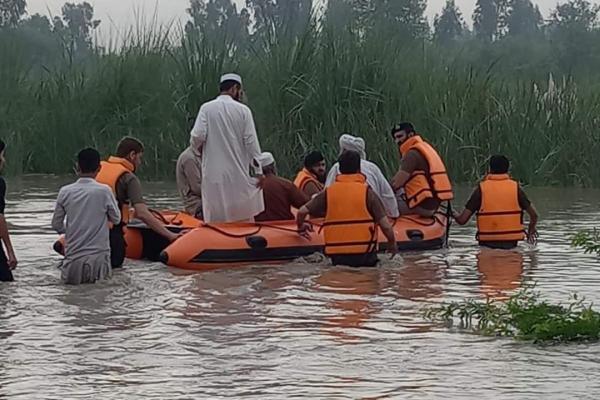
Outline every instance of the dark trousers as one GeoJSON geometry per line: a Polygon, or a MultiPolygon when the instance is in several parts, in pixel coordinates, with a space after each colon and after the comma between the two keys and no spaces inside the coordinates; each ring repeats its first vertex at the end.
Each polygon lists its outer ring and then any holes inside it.
{"type": "Polygon", "coordinates": [[[114,226],[110,231],[109,237],[110,239],[110,247],[111,251],[110,254],[111,264],[112,268],[119,268],[123,265],[126,253],[126,245],[123,228],[122,226],[114,226]]]}
{"type": "Polygon", "coordinates": [[[376,266],[379,260],[376,253],[366,253],[368,254],[344,255],[332,255],[331,258],[333,265],[343,265],[353,267],[372,267],[376,266]]]}
{"type": "Polygon", "coordinates": [[[515,248],[518,244],[518,242],[516,241],[490,241],[484,242],[480,241],[479,244],[481,246],[493,249],[502,249],[507,250],[515,248]]]}
{"type": "Polygon", "coordinates": [[[8,261],[3,248],[1,244],[0,245],[0,281],[6,282],[10,282],[14,281],[14,278],[11,270],[8,264],[8,261]]]}

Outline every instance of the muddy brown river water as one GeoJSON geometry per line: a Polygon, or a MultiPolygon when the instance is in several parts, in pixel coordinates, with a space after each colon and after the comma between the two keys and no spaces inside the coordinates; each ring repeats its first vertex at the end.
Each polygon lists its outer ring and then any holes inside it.
{"type": "MultiPolygon", "coordinates": [[[[50,249],[56,237],[49,227],[55,196],[63,179],[38,176],[9,181],[7,215],[20,264],[12,284],[0,283],[0,399],[275,399],[302,398],[319,399],[537,399],[598,398],[600,394],[600,345],[595,343],[543,346],[501,338],[481,337],[424,321],[422,310],[429,305],[450,300],[506,296],[532,281],[547,299],[566,302],[573,291],[600,304],[600,258],[569,247],[570,236],[579,229],[600,226],[600,190],[527,189],[542,216],[538,246],[521,245],[517,251],[481,250],[474,242],[474,225],[452,228],[449,249],[405,254],[376,268],[355,269],[332,267],[323,260],[305,260],[281,266],[256,266],[197,273],[181,272],[158,263],[130,262],[108,282],[90,286],[68,287],[59,282],[58,257],[50,249]]],[[[151,184],[146,186],[148,201],[155,207],[180,207],[172,184],[151,184]]],[[[469,190],[461,190],[457,204],[462,204],[469,190]]]]}

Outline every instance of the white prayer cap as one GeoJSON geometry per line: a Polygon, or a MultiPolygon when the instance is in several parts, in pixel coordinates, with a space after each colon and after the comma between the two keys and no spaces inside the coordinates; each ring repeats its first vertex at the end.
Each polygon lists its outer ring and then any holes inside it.
{"type": "Polygon", "coordinates": [[[242,79],[240,75],[233,73],[229,73],[222,75],[220,79],[220,83],[230,80],[234,81],[242,85],[242,79]]]}
{"type": "Polygon", "coordinates": [[[275,160],[273,155],[269,152],[263,152],[257,159],[262,167],[265,167],[275,163],[275,160]]]}
{"type": "Polygon", "coordinates": [[[344,151],[348,150],[358,152],[362,159],[366,159],[366,147],[364,139],[360,137],[356,137],[348,134],[344,134],[339,138],[340,154],[344,151]]]}

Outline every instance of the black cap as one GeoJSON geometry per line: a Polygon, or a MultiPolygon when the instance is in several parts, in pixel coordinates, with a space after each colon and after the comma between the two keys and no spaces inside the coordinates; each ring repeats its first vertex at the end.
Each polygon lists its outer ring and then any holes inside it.
{"type": "Polygon", "coordinates": [[[404,131],[408,133],[416,132],[415,131],[414,127],[411,123],[407,122],[402,122],[397,124],[396,124],[392,127],[391,131],[391,135],[394,136],[394,134],[400,131],[404,131]]]}

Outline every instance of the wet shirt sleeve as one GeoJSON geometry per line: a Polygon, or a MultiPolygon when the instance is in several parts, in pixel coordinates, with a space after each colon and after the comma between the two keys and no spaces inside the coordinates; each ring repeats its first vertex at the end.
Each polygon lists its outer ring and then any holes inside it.
{"type": "Polygon", "coordinates": [[[518,194],[518,199],[520,207],[522,210],[526,210],[531,206],[531,202],[522,188],[519,185],[518,194]]]}
{"type": "Polygon", "coordinates": [[[66,212],[64,205],[65,199],[64,200],[65,194],[65,190],[61,189],[58,194],[54,211],[51,224],[52,228],[58,233],[61,234],[65,233],[65,228],[64,223],[66,212]]]}
{"type": "Polygon", "coordinates": [[[367,208],[369,212],[373,218],[376,222],[380,221],[382,218],[386,217],[386,213],[385,209],[381,200],[373,190],[369,187],[367,191],[367,208]]]}
{"type": "Polygon", "coordinates": [[[481,207],[481,202],[482,198],[481,194],[481,190],[479,186],[477,186],[477,187],[473,192],[470,197],[465,206],[465,208],[474,213],[478,212],[481,207]]]}
{"type": "Polygon", "coordinates": [[[0,214],[4,214],[5,210],[6,203],[5,199],[6,191],[6,184],[4,178],[0,177],[0,214]]]}
{"type": "Polygon", "coordinates": [[[290,204],[295,208],[299,208],[306,204],[310,199],[307,194],[306,194],[295,186],[292,182],[285,182],[285,186],[287,187],[288,196],[290,204]]]}
{"type": "Polygon", "coordinates": [[[144,204],[145,202],[143,195],[141,183],[138,177],[131,173],[126,173],[119,179],[117,191],[117,197],[120,203],[129,202],[132,206],[136,204],[144,204]]]}

